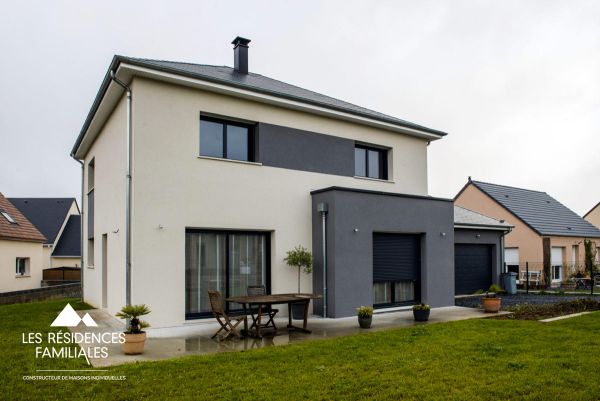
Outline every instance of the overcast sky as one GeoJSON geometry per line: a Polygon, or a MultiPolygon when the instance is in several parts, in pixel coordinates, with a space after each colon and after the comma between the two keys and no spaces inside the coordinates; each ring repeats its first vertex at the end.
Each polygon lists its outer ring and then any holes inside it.
{"type": "Polygon", "coordinates": [[[429,149],[429,194],[452,198],[471,175],[474,179],[546,191],[581,215],[600,200],[600,1],[474,1],[302,1],[242,2],[226,1],[50,1],[4,2],[0,21],[0,191],[8,196],[79,196],[80,168],[68,155],[114,54],[231,66],[233,62],[231,40],[238,35],[250,38],[249,70],[450,133],[445,139],[432,143],[429,149]]]}

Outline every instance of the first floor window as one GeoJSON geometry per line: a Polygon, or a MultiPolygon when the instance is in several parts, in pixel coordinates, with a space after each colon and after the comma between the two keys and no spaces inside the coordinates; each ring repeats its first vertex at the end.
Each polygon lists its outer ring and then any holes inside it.
{"type": "Polygon", "coordinates": [[[216,290],[221,292],[224,297],[247,295],[247,286],[264,285],[269,291],[269,234],[252,232],[200,231],[187,231],[186,235],[185,252],[185,282],[186,318],[210,316],[211,310],[208,294],[208,290],[216,290]]]}
{"type": "Polygon", "coordinates": [[[388,179],[387,170],[387,150],[379,148],[371,147],[357,144],[355,147],[355,176],[372,178],[386,180],[388,179]]]}
{"type": "Polygon", "coordinates": [[[562,277],[562,265],[553,265],[552,268],[552,280],[555,281],[561,281],[562,277]]]}
{"type": "Polygon", "coordinates": [[[202,116],[200,122],[200,155],[205,156],[236,160],[245,161],[254,161],[254,127],[251,125],[202,116]]]}
{"type": "Polygon", "coordinates": [[[94,267],[94,239],[88,239],[88,243],[87,256],[88,267],[94,267]]]}
{"type": "Polygon", "coordinates": [[[378,305],[407,304],[411,304],[415,302],[415,281],[398,281],[394,282],[390,281],[384,282],[375,282],[373,285],[373,305],[378,305]]]}
{"type": "Polygon", "coordinates": [[[16,275],[21,276],[29,275],[29,258],[16,258],[16,275]]]}

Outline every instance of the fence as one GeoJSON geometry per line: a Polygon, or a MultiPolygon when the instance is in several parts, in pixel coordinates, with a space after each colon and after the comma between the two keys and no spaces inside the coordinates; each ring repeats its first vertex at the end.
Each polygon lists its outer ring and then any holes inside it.
{"type": "Polygon", "coordinates": [[[527,262],[518,264],[505,263],[505,272],[513,272],[517,274],[517,286],[524,290],[553,288],[566,291],[571,290],[589,290],[592,294],[595,287],[600,287],[600,276],[595,269],[591,276],[589,271],[584,264],[573,263],[557,264],[550,264],[545,270],[543,262],[527,262]]]}
{"type": "Polygon", "coordinates": [[[75,267],[56,267],[58,268],[43,269],[43,281],[49,281],[54,282],[67,281],[76,282],[81,280],[81,268],[75,267]]]}

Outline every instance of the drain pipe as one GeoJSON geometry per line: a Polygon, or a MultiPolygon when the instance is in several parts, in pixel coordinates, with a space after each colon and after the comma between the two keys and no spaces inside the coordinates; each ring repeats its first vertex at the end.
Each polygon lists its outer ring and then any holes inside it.
{"type": "Polygon", "coordinates": [[[323,317],[326,318],[327,316],[327,246],[326,233],[327,235],[326,227],[327,219],[328,207],[327,203],[318,203],[318,211],[321,215],[322,223],[322,243],[323,265],[323,317]]]}
{"type": "Polygon", "coordinates": [[[84,245],[83,225],[84,221],[84,209],[83,205],[84,199],[84,162],[76,158],[72,154],[72,158],[81,165],[81,190],[80,207],[81,205],[80,214],[80,254],[81,278],[80,282],[81,290],[81,300],[84,301],[84,253],[83,255],[84,245]]]}
{"type": "Polygon", "coordinates": [[[132,178],[131,171],[132,173],[132,92],[131,88],[117,78],[115,72],[111,70],[110,75],[112,80],[124,89],[126,90],[127,98],[127,162],[126,185],[126,221],[125,230],[126,242],[125,246],[126,260],[125,271],[126,269],[126,304],[127,306],[131,305],[131,210],[132,198],[131,194],[132,178]]]}

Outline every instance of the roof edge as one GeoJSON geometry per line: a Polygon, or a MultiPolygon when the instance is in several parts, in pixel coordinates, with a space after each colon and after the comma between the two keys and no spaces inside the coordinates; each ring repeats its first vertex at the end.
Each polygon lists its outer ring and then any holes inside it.
{"type": "Polygon", "coordinates": [[[587,213],[582,216],[584,219],[597,208],[600,206],[600,202],[598,202],[595,206],[590,209],[587,213]]]}
{"type": "Polygon", "coordinates": [[[310,194],[314,195],[326,192],[335,191],[350,192],[370,194],[376,195],[387,196],[410,198],[428,200],[440,201],[449,202],[453,202],[452,199],[422,195],[409,194],[389,192],[382,191],[354,188],[335,186],[331,186],[324,188],[320,189],[311,191],[310,194]]]}

